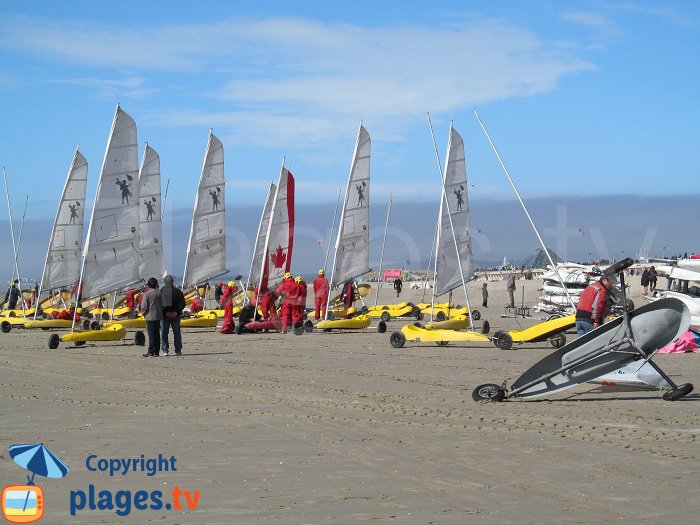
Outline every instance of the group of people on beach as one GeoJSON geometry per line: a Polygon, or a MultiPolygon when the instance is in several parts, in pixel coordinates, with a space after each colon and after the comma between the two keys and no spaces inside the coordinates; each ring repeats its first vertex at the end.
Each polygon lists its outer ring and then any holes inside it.
{"type": "Polygon", "coordinates": [[[148,279],[145,292],[138,307],[139,311],[145,318],[148,337],[148,352],[143,354],[144,357],[169,356],[169,333],[172,329],[175,355],[182,355],[182,342],[180,326],[181,316],[186,304],[183,292],[173,285],[173,275],[165,275],[163,288],[159,288],[157,279],[153,277],[148,279]]]}

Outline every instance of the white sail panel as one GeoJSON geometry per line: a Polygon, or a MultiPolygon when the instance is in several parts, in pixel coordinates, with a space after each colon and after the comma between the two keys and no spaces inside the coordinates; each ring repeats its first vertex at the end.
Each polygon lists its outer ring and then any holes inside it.
{"type": "Polygon", "coordinates": [[[472,251],[469,221],[469,211],[467,193],[466,165],[463,140],[455,129],[451,129],[450,133],[445,170],[445,177],[441,201],[439,237],[437,248],[437,255],[435,295],[439,296],[452,290],[462,284],[462,278],[466,282],[473,276],[474,270],[472,259],[472,251]],[[462,273],[460,275],[460,261],[462,273]]]}
{"type": "Polygon", "coordinates": [[[369,217],[371,141],[368,133],[361,124],[358,134],[346,191],[344,205],[336,243],[335,264],[331,286],[352,280],[368,272],[369,268],[369,217]]]}
{"type": "Polygon", "coordinates": [[[139,275],[142,280],[148,280],[151,276],[160,279],[163,275],[164,270],[162,240],[161,199],[161,187],[160,158],[156,151],[147,144],[144,153],[138,179],[139,197],[139,223],[140,227],[139,250],[139,275]]]}
{"type": "Polygon", "coordinates": [[[183,287],[188,287],[205,282],[210,278],[227,273],[225,243],[225,189],[224,166],[224,148],[219,139],[210,132],[203,168],[201,174],[196,198],[183,278],[183,287]]]}
{"type": "Polygon", "coordinates": [[[266,251],[267,237],[273,203],[275,199],[277,186],[273,183],[271,183],[266,201],[263,210],[260,221],[255,244],[248,281],[249,284],[257,285],[260,281],[262,273],[262,267],[263,261],[266,251]]]}
{"type": "Polygon", "coordinates": [[[78,282],[80,275],[80,259],[82,250],[85,198],[87,182],[88,164],[84,156],[76,149],[65,184],[53,226],[52,232],[42,277],[41,289],[47,289],[51,290],[64,287],[72,287],[78,282]]]}
{"type": "Polygon", "coordinates": [[[126,287],[134,284],[139,280],[138,271],[139,214],[138,205],[138,152],[136,124],[130,116],[117,107],[104,159],[92,213],[86,247],[82,283],[82,297],[91,297],[126,287]]]}
{"type": "Polygon", "coordinates": [[[273,290],[282,280],[285,273],[291,269],[293,247],[295,212],[295,181],[292,173],[283,167],[281,171],[271,215],[268,231],[266,246],[266,255],[262,268],[261,289],[273,290]]]}

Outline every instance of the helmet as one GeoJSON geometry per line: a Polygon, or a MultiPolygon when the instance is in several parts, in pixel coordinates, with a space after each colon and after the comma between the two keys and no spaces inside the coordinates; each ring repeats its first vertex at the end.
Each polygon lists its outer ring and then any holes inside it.
{"type": "Polygon", "coordinates": [[[320,269],[318,272],[318,275],[325,275],[325,271],[324,269],[320,269]]]}
{"type": "Polygon", "coordinates": [[[301,276],[296,276],[298,277],[295,277],[294,281],[297,283],[301,283],[303,280],[301,276]]]}
{"type": "Polygon", "coordinates": [[[348,315],[352,315],[357,313],[357,309],[353,307],[351,307],[347,309],[346,314],[348,315]]]}
{"type": "Polygon", "coordinates": [[[235,287],[236,285],[237,284],[233,281],[229,281],[227,285],[230,287],[235,287]]]}
{"type": "Polygon", "coordinates": [[[284,279],[292,278],[293,277],[291,273],[290,272],[286,272],[284,275],[284,279]]]}
{"type": "Polygon", "coordinates": [[[223,282],[219,281],[218,283],[217,281],[217,286],[221,287],[223,286],[223,282]]]}

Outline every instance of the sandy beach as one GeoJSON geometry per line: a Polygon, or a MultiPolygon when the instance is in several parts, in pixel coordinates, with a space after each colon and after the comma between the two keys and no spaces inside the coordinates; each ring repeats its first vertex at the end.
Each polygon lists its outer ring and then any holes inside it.
{"type": "MultiPolygon", "coordinates": [[[[4,485],[25,483],[25,471],[9,459],[8,448],[12,443],[43,443],[71,468],[66,479],[36,478],[44,490],[46,513],[42,523],[107,523],[212,524],[279,523],[302,524],[377,522],[429,524],[503,523],[694,523],[700,513],[698,494],[700,394],[694,392],[681,402],[663,402],[661,393],[586,385],[545,400],[474,403],[470,393],[477,384],[513,380],[553,348],[545,343],[519,345],[507,351],[483,344],[441,346],[409,343],[402,349],[391,348],[388,335],[408,321],[394,320],[385,335],[372,330],[347,333],[224,335],[211,331],[184,331],[184,357],[142,358],[143,347],[106,343],[48,350],[46,331],[17,330],[0,335],[2,416],[0,470],[4,485]],[[182,508],[138,510],[133,504],[126,516],[109,509],[69,509],[92,484],[95,491],[163,492],[163,502],[171,502],[173,487],[200,495],[193,511],[181,497],[182,508]],[[176,457],[176,471],[115,473],[92,471],[100,458],[139,458],[176,457]]],[[[500,318],[506,301],[505,281],[490,283],[489,308],[481,308],[480,281],[470,283],[471,302],[491,324],[491,331],[529,326],[536,321],[500,318]]],[[[700,356],[693,354],[658,356],[658,363],[676,380],[700,385],[700,356]]],[[[524,285],[526,303],[534,304],[540,282],[519,280],[517,296],[524,285]]],[[[418,301],[423,291],[404,289],[400,300],[418,301]]],[[[633,278],[631,299],[643,305],[637,278],[633,278]]],[[[395,302],[395,292],[385,287],[380,302],[395,302]]]]}

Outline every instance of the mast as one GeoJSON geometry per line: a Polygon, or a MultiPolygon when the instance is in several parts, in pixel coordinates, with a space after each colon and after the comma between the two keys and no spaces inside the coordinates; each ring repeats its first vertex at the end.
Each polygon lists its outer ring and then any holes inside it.
{"type": "Polygon", "coordinates": [[[385,224],[384,234],[383,239],[380,258],[380,262],[378,278],[378,282],[377,291],[375,299],[375,309],[378,303],[378,299],[379,291],[383,282],[382,272],[383,266],[383,261],[385,245],[390,215],[393,200],[392,198],[392,194],[390,194],[388,200],[388,206],[385,224]]]}
{"type": "MultiPolygon", "coordinates": [[[[263,253],[261,260],[260,279],[258,285],[258,296],[256,296],[256,304],[257,306],[259,296],[261,292],[261,288],[264,277],[265,267],[267,263],[269,248],[269,243],[273,219],[275,213],[281,180],[280,181],[275,189],[274,197],[270,211],[270,218],[268,222],[263,253]]],[[[287,158],[283,156],[280,171],[280,178],[281,178],[284,170],[284,166],[287,158]]]]}
{"type": "MultiPolygon", "coordinates": [[[[267,243],[267,230],[271,221],[271,211],[276,195],[277,188],[271,180],[268,192],[268,196],[264,204],[259,223],[256,236],[256,240],[253,248],[249,272],[244,291],[245,297],[247,297],[247,291],[253,278],[253,273],[258,249],[258,245],[264,222],[267,216],[266,235],[265,239],[267,243]]],[[[266,251],[261,254],[264,258],[266,255],[266,251]]]]}
{"type": "Polygon", "coordinates": [[[476,110],[473,111],[494,152],[517,197],[544,251],[563,288],[567,298],[574,309],[576,309],[576,304],[571,297],[560,273],[540,235],[524,203],[515,185],[513,180],[508,171],[497,149],[478,114],[476,110]]]}
{"type": "Polygon", "coordinates": [[[333,231],[334,231],[338,208],[342,192],[342,186],[339,190],[335,208],[333,218],[332,225],[329,233],[326,252],[324,262],[323,268],[325,273],[327,267],[327,262],[330,250],[332,235],[333,231]]]}
{"type": "Polygon", "coordinates": [[[16,276],[17,277],[18,285],[20,292],[20,297],[22,297],[21,279],[18,266],[17,257],[17,247],[15,241],[11,208],[6,172],[6,169],[3,165],[3,169],[4,183],[9,217],[11,236],[14,258],[14,270],[13,277],[16,276]]]}

